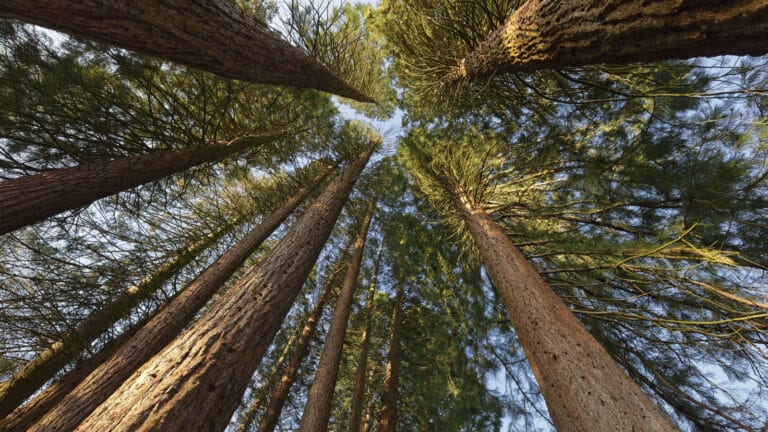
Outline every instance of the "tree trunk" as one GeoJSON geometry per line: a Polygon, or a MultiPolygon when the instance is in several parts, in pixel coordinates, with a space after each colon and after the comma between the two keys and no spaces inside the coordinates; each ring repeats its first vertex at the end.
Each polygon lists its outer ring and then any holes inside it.
{"type": "Polygon", "coordinates": [[[0,384],[0,418],[4,418],[30,396],[37,391],[60,370],[91,345],[93,341],[110,328],[141,302],[151,297],[172,277],[199,254],[211,246],[234,226],[242,222],[241,218],[231,223],[223,226],[199,240],[177,251],[172,258],[159,267],[155,272],[123,292],[100,308],[94,311],[75,328],[41,352],[11,377],[0,384]]]}
{"type": "Polygon", "coordinates": [[[62,212],[86,206],[99,199],[187,169],[203,163],[217,161],[256,145],[277,135],[269,135],[261,137],[253,136],[234,140],[225,144],[220,143],[196,145],[178,149],[160,150],[145,154],[104,162],[98,162],[71,168],[59,169],[6,181],[0,183],[0,201],[3,205],[0,209],[0,235],[43,220],[62,212]]]}
{"type": "Polygon", "coordinates": [[[222,430],[227,424],[253,374],[300,290],[329,235],[352,187],[374,149],[373,144],[336,179],[326,189],[301,217],[287,234],[262,261],[253,267],[184,333],[175,339],[137,371],[86,419],[76,428],[81,432],[150,430],[177,431],[222,430]]]}
{"type": "Polygon", "coordinates": [[[376,401],[375,393],[373,390],[374,379],[376,374],[376,366],[374,362],[374,365],[371,369],[369,373],[368,380],[367,402],[365,415],[362,428],[360,432],[369,432],[373,424],[376,401]]]}
{"type": "Polygon", "coordinates": [[[510,16],[506,22],[470,53],[447,76],[447,82],[470,78],[488,77],[501,72],[521,72],[605,63],[617,64],[733,54],[758,56],[768,52],[768,3],[764,0],[558,0],[527,0],[510,16]]]}
{"type": "Polygon", "coordinates": [[[57,406],[51,410],[30,429],[39,431],[72,430],[142,365],[158,352],[176,336],[242,264],[302,201],[311,193],[315,185],[311,185],[303,188],[222,256],[163,308],[133,337],[105,362],[59,402],[57,406]]]}
{"type": "Polygon", "coordinates": [[[318,432],[327,430],[332,400],[342,353],[343,346],[360,268],[362,263],[364,248],[371,220],[376,208],[376,200],[373,199],[362,221],[350,261],[334,312],[312,385],[309,390],[299,429],[300,432],[318,432]]]}
{"type": "Polygon", "coordinates": [[[109,43],[141,53],[215,73],[223,77],[269,84],[280,84],[321,90],[364,102],[373,101],[331,74],[327,69],[299,49],[280,39],[237,7],[232,0],[166,0],[161,2],[149,0],[135,0],[128,2],[113,0],[4,0],[0,5],[0,15],[63,31],[77,36],[109,43]]]}
{"type": "Polygon", "coordinates": [[[400,359],[401,354],[400,337],[400,328],[402,320],[404,297],[404,282],[398,279],[397,286],[397,293],[392,318],[390,333],[390,345],[387,357],[387,362],[384,385],[382,396],[382,406],[381,415],[379,423],[379,432],[396,432],[398,394],[398,386],[400,359]]]}
{"type": "Polygon", "coordinates": [[[468,196],[460,191],[456,195],[456,204],[462,214],[500,298],[507,310],[547,404],[556,429],[566,431],[677,431],[668,418],[613,360],[610,355],[584,328],[561,300],[484,210],[474,208],[468,196]]]}
{"type": "Polygon", "coordinates": [[[379,268],[383,253],[384,242],[382,242],[378,252],[374,266],[369,288],[366,309],[366,317],[363,330],[360,351],[358,359],[354,391],[351,403],[350,415],[348,425],[348,432],[358,432],[360,427],[363,405],[365,397],[366,377],[370,335],[370,327],[373,314],[374,300],[376,289],[379,268]]]}
{"type": "MultiPolygon", "coordinates": [[[[334,265],[333,270],[328,276],[314,308],[302,331],[299,341],[289,363],[283,371],[279,383],[272,393],[269,404],[260,422],[258,432],[272,432],[278,423],[283,407],[289,395],[290,389],[300,366],[309,351],[309,346],[331,292],[343,267],[342,262],[345,257],[343,253],[334,265]]],[[[239,432],[245,432],[245,426],[239,432]]]]}

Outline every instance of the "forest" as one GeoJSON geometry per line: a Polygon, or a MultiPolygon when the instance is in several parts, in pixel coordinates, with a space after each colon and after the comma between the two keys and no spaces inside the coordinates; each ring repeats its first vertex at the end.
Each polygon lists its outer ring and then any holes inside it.
{"type": "Polygon", "coordinates": [[[336,0],[3,0],[0,4],[0,431],[463,432],[768,431],[768,2],[761,0],[383,0],[355,4],[336,0]]]}

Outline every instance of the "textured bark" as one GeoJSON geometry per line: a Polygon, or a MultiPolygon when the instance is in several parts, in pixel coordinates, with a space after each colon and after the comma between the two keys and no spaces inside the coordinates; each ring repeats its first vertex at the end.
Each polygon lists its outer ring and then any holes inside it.
{"type": "Polygon", "coordinates": [[[474,208],[467,196],[458,191],[456,204],[461,211],[499,296],[507,310],[541,390],[556,428],[562,431],[677,431],[668,418],[613,360],[610,355],[584,328],[561,300],[517,249],[512,242],[484,210],[474,208]]]}
{"type": "Polygon", "coordinates": [[[117,321],[126,316],[141,302],[151,297],[173,276],[199,254],[208,248],[242,220],[237,220],[205,236],[201,239],[177,251],[173,257],[137,284],[124,291],[99,309],[94,311],[75,328],[41,352],[11,377],[0,384],[0,418],[4,418],[25,400],[39,389],[68,363],[76,359],[96,339],[114,325],[117,321]]]}
{"type": "MultiPolygon", "coordinates": [[[[342,268],[343,255],[335,264],[333,270],[327,279],[310,316],[304,326],[296,348],[288,364],[282,372],[279,383],[272,393],[269,404],[259,424],[258,432],[271,432],[275,429],[299,368],[309,351],[309,347],[314,333],[318,325],[331,291],[335,285],[342,268]]],[[[241,428],[241,432],[245,432],[245,428],[241,428]]]]}
{"type": "Polygon", "coordinates": [[[374,365],[369,372],[368,381],[367,401],[365,414],[362,428],[359,430],[362,432],[369,432],[373,424],[373,418],[375,410],[375,404],[376,400],[375,395],[373,388],[376,367],[374,363],[374,365]]]}
{"type": "Polygon", "coordinates": [[[722,55],[761,55],[768,52],[768,2],[761,0],[528,0],[509,17],[505,23],[463,59],[446,78],[448,82],[466,78],[485,77],[502,72],[520,72],[603,63],[617,64],[722,55]]]}
{"type": "Polygon", "coordinates": [[[141,366],[173,339],[243,263],[282,222],[312,191],[314,185],[303,188],[217,260],[168,304],[164,307],[125,344],[113,355],[61,400],[58,404],[30,429],[37,431],[68,431],[73,429],[141,366]]]}
{"type": "Polygon", "coordinates": [[[252,376],[300,290],[329,235],[352,187],[375,147],[371,146],[360,159],[350,164],[341,175],[334,180],[263,260],[253,267],[183,334],[176,338],[132,375],[128,380],[77,427],[78,431],[188,431],[221,430],[226,426],[252,376]]]}
{"type": "Polygon", "coordinates": [[[383,249],[384,243],[382,243],[377,254],[369,287],[368,296],[366,306],[366,317],[363,329],[360,351],[358,358],[355,385],[351,405],[347,432],[357,432],[359,431],[365,394],[366,380],[366,376],[370,338],[370,329],[373,313],[374,300],[380,263],[383,255],[383,249]]]}
{"type": "Polygon", "coordinates": [[[302,432],[319,432],[327,430],[333,395],[339,368],[346,331],[360,268],[362,263],[364,248],[371,220],[376,207],[376,200],[373,200],[362,221],[346,273],[320,358],[312,385],[309,390],[299,429],[302,432]]]}
{"type": "Polygon", "coordinates": [[[71,168],[54,170],[35,175],[27,176],[0,183],[0,201],[3,205],[0,209],[0,235],[43,220],[62,212],[86,206],[99,199],[187,169],[203,163],[221,160],[228,156],[264,142],[277,135],[241,138],[228,143],[204,144],[178,149],[159,150],[151,153],[105,162],[98,162],[71,168]]]}
{"type": "Polygon", "coordinates": [[[398,393],[398,385],[401,351],[400,338],[401,340],[400,330],[403,312],[404,292],[403,282],[400,280],[397,284],[397,290],[396,299],[393,312],[390,333],[390,345],[387,357],[387,362],[384,385],[382,396],[382,403],[381,416],[379,420],[379,432],[396,432],[398,393]]]}
{"type": "Polygon", "coordinates": [[[299,49],[282,40],[240,10],[233,1],[225,0],[134,0],[129,2],[112,0],[4,0],[0,5],[0,16],[17,19],[83,37],[109,43],[141,53],[211,72],[224,77],[269,84],[281,84],[321,90],[364,102],[372,100],[333,75],[324,67],[299,49]]]}

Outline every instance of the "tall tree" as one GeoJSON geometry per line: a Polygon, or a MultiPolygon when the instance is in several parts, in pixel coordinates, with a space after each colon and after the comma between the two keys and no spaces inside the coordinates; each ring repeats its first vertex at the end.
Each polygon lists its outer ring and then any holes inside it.
{"type": "Polygon", "coordinates": [[[0,6],[0,14],[5,17],[18,19],[91,39],[102,41],[181,64],[212,72],[223,77],[269,84],[283,84],[326,91],[356,100],[371,102],[368,97],[331,74],[327,69],[297,48],[280,39],[231,1],[202,2],[193,0],[177,0],[160,4],[150,1],[133,2],[130,6],[111,0],[91,0],[83,2],[64,0],[53,0],[30,5],[23,1],[9,1],[0,6]]]}
{"type": "Polygon", "coordinates": [[[397,430],[398,403],[398,383],[400,372],[400,360],[402,350],[401,343],[401,329],[403,313],[404,295],[404,281],[401,274],[396,280],[396,295],[393,308],[390,332],[389,350],[387,354],[387,361],[384,384],[382,395],[382,404],[378,430],[382,432],[393,432],[397,430]]]}
{"type": "Polygon", "coordinates": [[[221,429],[229,420],[253,372],[259,364],[327,239],[352,187],[378,144],[378,138],[365,135],[368,131],[349,132],[354,138],[367,141],[365,150],[325,190],[286,235],[259,264],[255,266],[217,301],[189,330],[166,346],[164,350],[147,362],[80,425],[79,430],[134,430],[142,425],[163,430],[221,429]]]}
{"type": "Polygon", "coordinates": [[[376,199],[372,199],[361,221],[354,247],[336,305],[320,359],[315,374],[314,380],[308,394],[299,430],[304,432],[327,430],[333,396],[349,317],[352,306],[358,276],[362,262],[364,249],[370,223],[376,208],[376,199]]]}

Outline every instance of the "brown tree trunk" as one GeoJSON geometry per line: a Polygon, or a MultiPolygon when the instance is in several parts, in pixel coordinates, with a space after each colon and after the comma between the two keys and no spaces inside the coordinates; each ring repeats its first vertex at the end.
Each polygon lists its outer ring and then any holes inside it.
{"type": "MultiPolygon", "coordinates": [[[[270,432],[274,431],[285,403],[289,395],[290,389],[301,364],[309,351],[309,346],[331,292],[342,269],[342,260],[347,257],[343,252],[328,277],[309,318],[305,324],[296,348],[287,366],[283,371],[279,383],[271,395],[269,404],[260,422],[258,432],[270,432]]],[[[245,428],[241,428],[241,432],[245,432],[245,428]]]]}
{"type": "Polygon", "coordinates": [[[187,169],[203,163],[217,161],[268,140],[276,135],[240,138],[228,143],[205,144],[176,149],[159,150],[146,154],[124,158],[106,162],[98,162],[71,168],[54,170],[38,174],[0,182],[0,200],[3,204],[0,208],[0,235],[43,220],[62,212],[86,206],[99,199],[187,169]]]}
{"type": "Polygon", "coordinates": [[[401,351],[400,340],[400,329],[402,321],[404,297],[404,282],[398,279],[397,286],[397,293],[392,318],[390,333],[390,345],[387,357],[387,362],[384,385],[382,396],[382,403],[381,416],[379,422],[379,432],[395,432],[396,430],[398,395],[398,383],[401,351]]]}
{"type": "Polygon", "coordinates": [[[302,189],[287,201],[208,268],[161,310],[113,355],[70,392],[52,409],[29,430],[41,431],[61,431],[73,429],[141,366],[173,339],[243,263],[282,222],[314,189],[314,184],[302,189]]]}
{"type": "Polygon", "coordinates": [[[199,240],[177,251],[172,258],[159,267],[155,272],[120,294],[99,309],[95,310],[75,328],[41,352],[11,377],[0,384],[0,418],[4,418],[26,399],[37,391],[60,370],[90,346],[92,342],[128,313],[141,302],[149,298],[195,257],[214,243],[233,227],[242,222],[242,218],[222,227],[199,240]]]}
{"type": "Polygon", "coordinates": [[[252,18],[247,16],[231,0],[135,0],[128,2],[112,0],[4,0],[0,5],[0,16],[13,18],[91,39],[109,43],[141,53],[211,72],[224,77],[269,84],[281,84],[321,90],[364,102],[373,101],[333,75],[324,67],[299,49],[280,39],[252,18]]]}
{"type": "Polygon", "coordinates": [[[373,390],[374,379],[376,375],[376,366],[375,363],[369,372],[368,379],[367,404],[362,428],[359,432],[369,432],[373,424],[376,401],[376,396],[373,390]]]}
{"type": "Polygon", "coordinates": [[[371,146],[338,177],[334,180],[263,260],[253,267],[183,334],[176,338],[132,375],[127,381],[78,426],[79,431],[131,431],[144,430],[177,431],[221,430],[226,426],[256,368],[300,290],[329,235],[353,185],[376,146],[371,146]]]}
{"type": "Polygon", "coordinates": [[[462,213],[500,298],[506,308],[545,399],[556,428],[563,431],[677,431],[669,419],[614,361],[608,353],[584,328],[561,300],[517,249],[512,242],[484,210],[473,207],[468,196],[460,191],[456,194],[456,205],[462,213]]]}
{"type": "Polygon", "coordinates": [[[768,2],[761,0],[527,0],[512,14],[508,20],[462,60],[447,77],[448,82],[469,78],[488,77],[501,72],[521,72],[604,63],[618,64],[732,54],[757,56],[768,52],[768,2]]]}
{"type": "Polygon", "coordinates": [[[371,204],[363,218],[350,261],[334,312],[312,385],[309,390],[299,429],[302,432],[315,432],[326,431],[335,386],[349,317],[352,305],[359,272],[362,262],[364,249],[370,223],[376,207],[376,200],[372,200],[371,204]]]}
{"type": "Polygon", "coordinates": [[[370,329],[373,313],[374,302],[379,268],[383,253],[383,249],[384,243],[382,242],[377,255],[371,278],[366,306],[366,317],[363,330],[360,351],[358,359],[354,391],[351,403],[350,415],[348,425],[348,432],[357,432],[359,431],[365,394],[366,380],[370,334],[370,329]]]}

